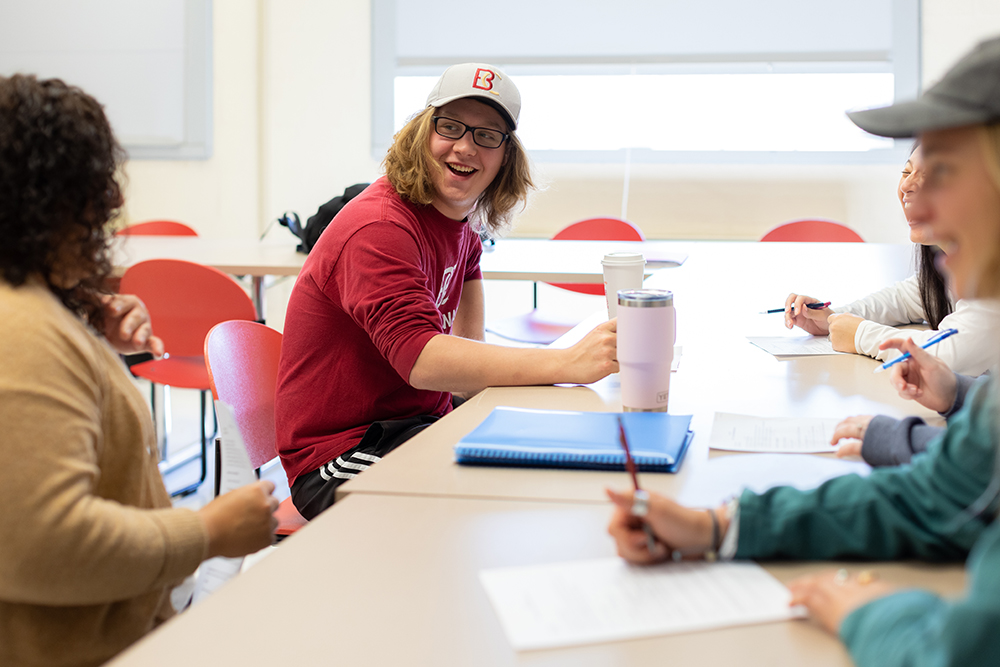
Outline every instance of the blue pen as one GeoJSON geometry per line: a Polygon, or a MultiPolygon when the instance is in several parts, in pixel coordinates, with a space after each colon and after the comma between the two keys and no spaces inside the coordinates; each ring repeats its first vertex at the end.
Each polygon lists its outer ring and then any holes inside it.
{"type": "MultiPolygon", "coordinates": [[[[922,349],[926,349],[953,335],[958,334],[958,330],[954,328],[943,330],[920,346],[922,349]]],[[[893,360],[885,363],[876,368],[873,372],[878,373],[887,369],[898,363],[910,358],[911,354],[907,352],[893,360]]]]}
{"type": "MultiPolygon", "coordinates": [[[[815,310],[821,310],[826,308],[830,306],[832,302],[813,302],[815,303],[804,304],[807,308],[815,310]]],[[[761,314],[772,314],[781,313],[785,312],[785,308],[778,308],[774,309],[771,309],[761,312],[761,314]]]]}

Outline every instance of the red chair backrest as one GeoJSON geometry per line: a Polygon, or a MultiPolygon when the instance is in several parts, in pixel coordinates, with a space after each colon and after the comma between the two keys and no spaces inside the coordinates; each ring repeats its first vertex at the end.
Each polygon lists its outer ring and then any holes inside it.
{"type": "Polygon", "coordinates": [[[274,408],[282,334],[262,324],[245,321],[227,321],[212,328],[205,340],[204,350],[213,396],[232,407],[252,465],[256,469],[276,457],[276,442],[274,408]]]}
{"type": "MultiPolygon", "coordinates": [[[[571,224],[556,233],[551,239],[556,240],[599,240],[622,241],[645,241],[644,236],[639,228],[631,222],[616,218],[593,218],[579,221],[571,224]]],[[[556,287],[579,293],[604,296],[604,284],[567,283],[548,283],[556,287]]]]}
{"type": "Polygon", "coordinates": [[[198,236],[197,232],[192,228],[184,223],[168,220],[155,220],[146,222],[133,224],[117,231],[115,236],[198,236]]]}
{"type": "Polygon", "coordinates": [[[214,268],[182,260],[154,259],[140,262],[128,268],[122,277],[120,291],[124,294],[134,294],[142,300],[148,309],[154,332],[163,340],[167,353],[173,356],[202,356],[205,338],[211,328],[221,322],[235,319],[256,320],[255,306],[241,285],[229,276],[214,268]]]}
{"type": "Polygon", "coordinates": [[[863,238],[848,226],[832,221],[831,220],[800,220],[781,224],[767,232],[759,241],[763,242],[864,242],[863,238]]]}

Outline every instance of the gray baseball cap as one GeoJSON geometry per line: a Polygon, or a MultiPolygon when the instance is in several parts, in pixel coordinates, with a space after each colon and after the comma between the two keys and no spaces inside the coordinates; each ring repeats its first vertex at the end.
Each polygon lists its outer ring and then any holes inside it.
{"type": "Polygon", "coordinates": [[[449,67],[438,80],[427,99],[426,106],[438,108],[458,99],[467,98],[476,98],[493,106],[500,112],[512,130],[516,129],[521,105],[519,92],[509,77],[496,67],[481,63],[464,63],[449,67]]]}
{"type": "Polygon", "coordinates": [[[943,78],[927,90],[917,100],[895,104],[887,107],[847,113],[851,120],[864,130],[872,134],[895,138],[912,137],[924,131],[1000,122],[1000,36],[980,43],[945,74],[943,78]]]}

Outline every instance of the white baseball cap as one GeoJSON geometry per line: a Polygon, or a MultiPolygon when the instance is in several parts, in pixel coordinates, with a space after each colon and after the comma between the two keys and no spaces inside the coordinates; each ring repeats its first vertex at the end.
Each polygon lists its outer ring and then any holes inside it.
{"type": "Polygon", "coordinates": [[[442,75],[428,96],[426,106],[438,108],[458,99],[467,98],[476,98],[491,105],[499,111],[511,129],[516,129],[521,105],[519,92],[509,77],[496,67],[482,63],[464,63],[449,67],[442,75]]]}

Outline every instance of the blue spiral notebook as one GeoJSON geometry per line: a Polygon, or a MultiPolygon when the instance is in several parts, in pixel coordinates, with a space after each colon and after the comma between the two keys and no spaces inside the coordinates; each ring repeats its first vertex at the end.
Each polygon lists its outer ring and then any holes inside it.
{"type": "Polygon", "coordinates": [[[497,406],[480,425],[455,445],[456,462],[468,465],[515,466],[609,470],[625,470],[625,455],[619,440],[618,417],[622,418],[632,455],[640,472],[676,472],[693,436],[690,426],[691,416],[654,412],[645,413],[585,412],[539,410],[497,406]]]}

